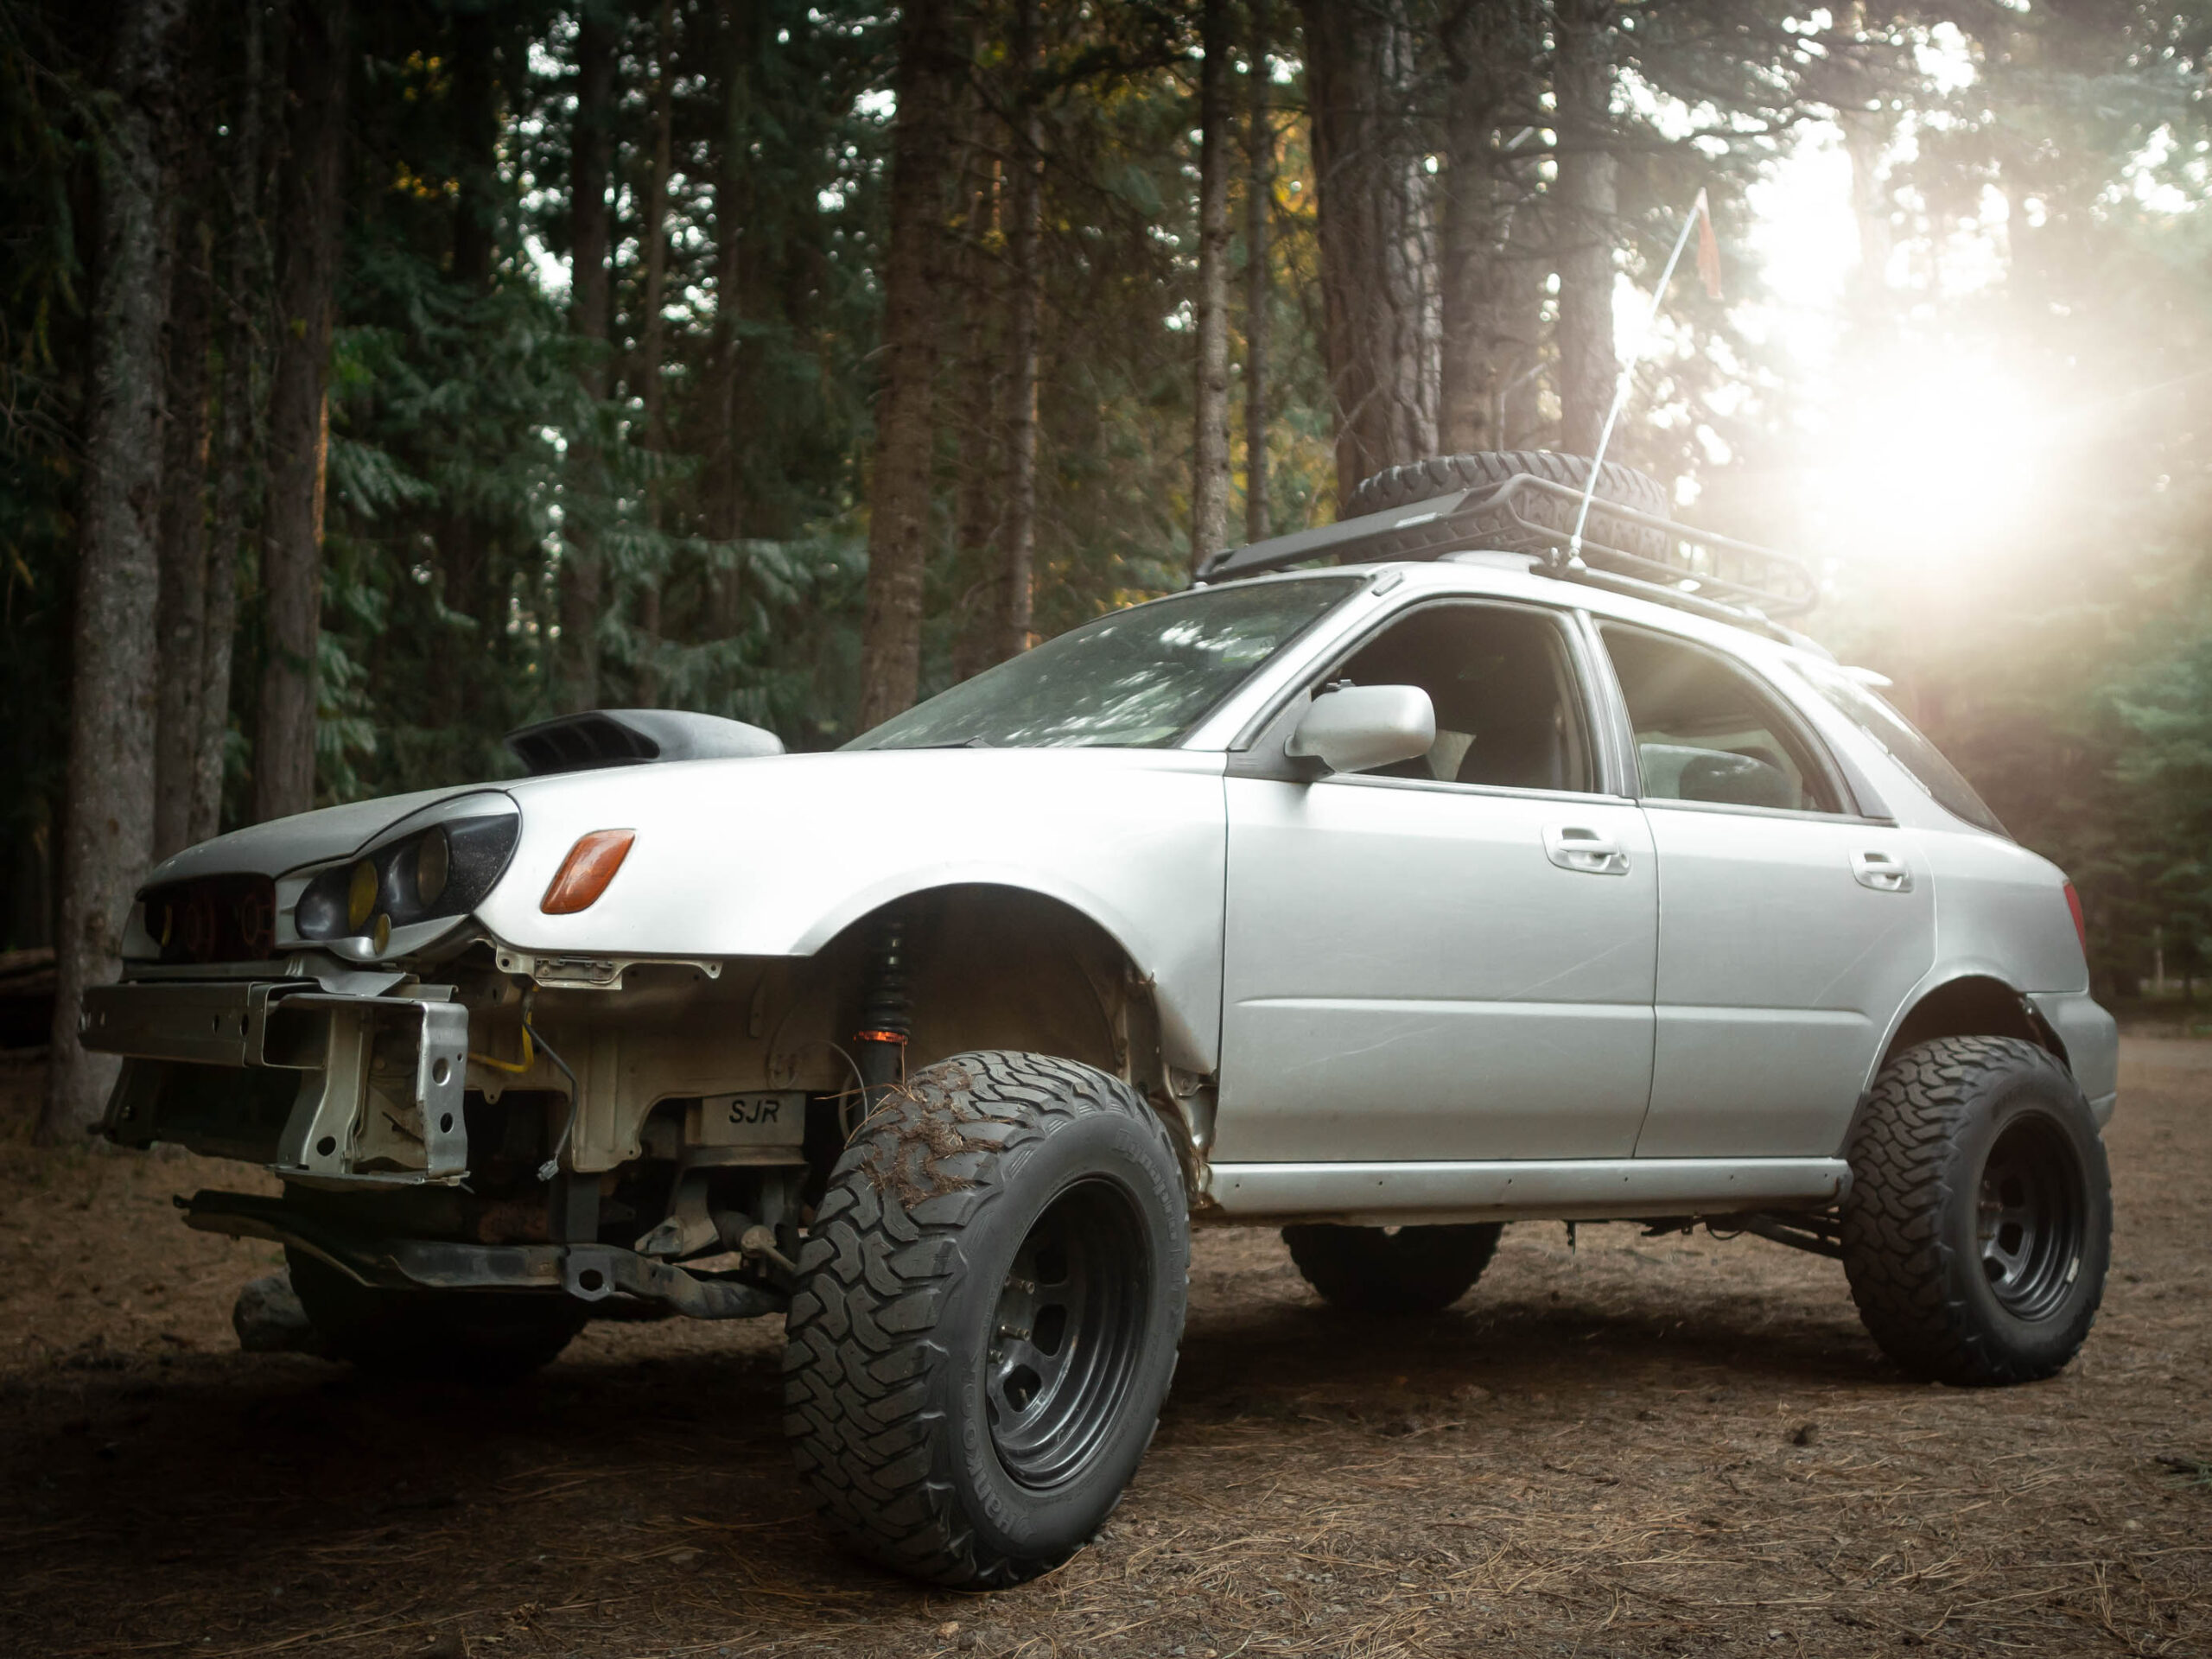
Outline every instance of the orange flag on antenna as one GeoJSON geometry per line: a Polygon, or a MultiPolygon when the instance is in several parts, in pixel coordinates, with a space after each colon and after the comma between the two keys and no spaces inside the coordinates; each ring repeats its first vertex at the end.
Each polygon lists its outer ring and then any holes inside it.
{"type": "Polygon", "coordinates": [[[1711,219],[1707,191],[1700,189],[1694,207],[1697,220],[1697,268],[1708,296],[1715,301],[1722,298],[1719,248],[1711,219]]]}

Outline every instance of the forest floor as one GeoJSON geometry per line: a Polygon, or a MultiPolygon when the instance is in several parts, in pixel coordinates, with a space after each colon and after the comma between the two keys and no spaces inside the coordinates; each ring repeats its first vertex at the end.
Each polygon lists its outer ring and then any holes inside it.
{"type": "MultiPolygon", "coordinates": [[[[779,1442],[777,1332],[769,1325],[596,1325],[535,1384],[495,1395],[372,1388],[313,1357],[240,1353],[227,1322],[233,1294],[274,1252],[185,1230],[169,1195],[238,1181],[237,1168],[176,1157],[34,1152],[16,1132],[0,1154],[0,1651],[13,1655],[678,1655],[1089,1656],[1859,1654],[1924,1649],[2059,1655],[2212,1651],[2212,1043],[2131,1040],[2111,1145],[2120,1223],[2104,1314],[2082,1359],[2050,1383],[1967,1392],[1905,1382],[1862,1335],[1837,1266],[1749,1238],[1643,1237],[1631,1227],[1514,1226],[1489,1276],[1447,1317],[1382,1325],[1335,1316],[1307,1294],[1273,1234],[1202,1234],[1180,1375],[1150,1455],[1101,1541],[1039,1582],[988,1598],[923,1591],[842,1557],[809,1518],[779,1442]]],[[[35,1077],[0,1066],[0,1122],[20,1124],[35,1077]]]]}

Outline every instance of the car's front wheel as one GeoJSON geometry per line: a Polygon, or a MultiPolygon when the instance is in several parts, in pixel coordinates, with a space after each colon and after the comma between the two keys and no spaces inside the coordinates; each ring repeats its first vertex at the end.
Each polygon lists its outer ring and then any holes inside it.
{"type": "Polygon", "coordinates": [[[2088,1105],[2070,1075],[2044,1049],[2016,1039],[1961,1036],[1920,1044],[1899,1054],[1879,1075],[1847,1147],[1853,1183],[1842,1207],[1842,1260],[1863,1322],[1887,1356],[1907,1372],[1927,1380],[1967,1386],[2033,1381],[2058,1372],[2081,1348],[2097,1311],[2108,1265],[2112,1211],[2106,1154],[2088,1105]]]}
{"type": "Polygon", "coordinates": [[[810,1230],[787,1325],[785,1422],[796,1459],[830,1525],[861,1554],[914,1577],[964,1588],[1009,1586],[1052,1567],[1088,1541],[1117,1502],[1149,1442],[1173,1375],[1182,1328],[1188,1268],[1187,1204],[1179,1163],[1161,1122],[1126,1083],[1088,1066],[1037,1055],[996,1052],[961,1054],[922,1071],[868,1118],[838,1162],[810,1230]]]}

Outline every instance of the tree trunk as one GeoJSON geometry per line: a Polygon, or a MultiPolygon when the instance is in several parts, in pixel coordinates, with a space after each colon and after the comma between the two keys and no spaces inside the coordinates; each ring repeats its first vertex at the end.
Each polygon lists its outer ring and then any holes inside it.
{"type": "Polygon", "coordinates": [[[97,1124],[118,1066],[111,1057],[89,1055],[78,1043],[78,1014],[86,987],[117,976],[123,927],[152,848],[155,771],[154,695],[160,493],[162,336],[168,289],[162,156],[172,124],[185,0],[126,0],[117,18],[110,82],[118,96],[99,154],[99,262],[91,342],[75,611],[67,790],[63,815],[56,992],[48,1099],[38,1132],[48,1141],[79,1137],[97,1124]]]}
{"type": "Polygon", "coordinates": [[[997,233],[1001,194],[999,160],[989,152],[996,137],[988,117],[979,121],[968,150],[968,171],[963,185],[963,228],[958,286],[963,314],[963,339],[957,415],[959,450],[955,533],[962,571],[972,584],[961,599],[954,645],[953,675],[956,682],[969,678],[996,660],[999,628],[997,550],[1002,528],[1003,436],[1001,417],[1001,368],[995,327],[1003,308],[992,243],[997,233]]]}
{"type": "MultiPolygon", "coordinates": [[[[570,160],[571,331],[582,343],[582,391],[594,411],[607,394],[606,354],[610,318],[608,184],[617,35],[588,0],[582,9],[577,42],[577,105],[570,160]]],[[[571,447],[568,467],[569,486],[560,582],[562,637],[560,694],[563,706],[571,713],[597,707],[599,701],[600,659],[598,629],[601,603],[601,569],[583,497],[597,493],[600,456],[587,429],[571,447]]]]}
{"type": "Polygon", "coordinates": [[[1230,9],[1226,0],[1204,0],[1201,26],[1203,59],[1199,83],[1199,130],[1198,260],[1196,320],[1198,370],[1191,554],[1193,569],[1227,544],[1230,481],[1228,405],[1228,75],[1230,9]]]}
{"type": "Polygon", "coordinates": [[[204,657],[209,645],[207,518],[208,359],[211,340],[209,241],[204,232],[206,169],[199,135],[211,130],[212,122],[188,118],[181,124],[187,140],[175,173],[175,199],[190,206],[189,223],[179,226],[170,289],[161,516],[154,857],[160,860],[193,842],[203,726],[204,657]]]}
{"type": "MultiPolygon", "coordinates": [[[[470,301],[491,292],[499,231],[498,144],[501,130],[496,24],[493,3],[455,12],[452,19],[450,117],[455,143],[457,184],[451,218],[450,278],[470,301]]],[[[504,629],[506,589],[498,562],[498,531],[462,495],[444,498],[429,522],[443,605],[475,624],[469,647],[434,652],[426,674],[432,699],[456,732],[473,734],[486,725],[487,670],[504,629]]]]}
{"type": "Polygon", "coordinates": [[[1269,262],[1275,164],[1269,65],[1271,18],[1268,0],[1249,0],[1251,35],[1247,128],[1244,404],[1246,469],[1245,532],[1247,542],[1264,541],[1271,533],[1268,447],[1269,407],[1268,357],[1271,333],[1272,284],[1269,262]]]}
{"type": "Polygon", "coordinates": [[[999,657],[1006,659],[1028,650],[1033,639],[1041,291],[1040,232],[1042,169],[1041,129],[1033,82],[1037,60],[1036,0],[1017,0],[1013,44],[1019,88],[1016,103],[1019,125],[1013,145],[1014,171],[1009,182],[1010,299],[1006,454],[1006,503],[1003,519],[999,657]]]}
{"type": "MultiPolygon", "coordinates": [[[[656,72],[651,102],[652,143],[639,235],[645,260],[643,308],[635,372],[642,404],[644,447],[657,453],[665,448],[663,372],[667,245],[667,198],[672,163],[672,92],[675,21],[673,0],[662,0],[656,33],[656,72]]],[[[645,707],[657,706],[660,696],[659,656],[663,584],[669,575],[664,556],[657,548],[641,594],[637,621],[640,641],[635,678],[637,700],[645,707]]],[[[661,490],[657,479],[646,483],[646,527],[655,533],[661,529],[661,490]]]]}
{"type": "Polygon", "coordinates": [[[1491,327],[1497,378],[1494,422],[1500,448],[1511,449],[1533,446],[1547,420],[1542,405],[1542,313],[1550,265],[1544,210],[1537,201],[1523,197],[1512,207],[1497,288],[1491,327]]]}
{"type": "Polygon", "coordinates": [[[860,726],[870,728],[912,705],[918,688],[921,608],[932,467],[932,378],[937,358],[938,296],[932,290],[938,200],[949,156],[948,116],[957,67],[952,49],[948,0],[912,0],[902,16],[893,149],[890,236],[885,270],[884,372],[871,466],[867,605],[863,627],[860,726]]]}
{"type": "MultiPolygon", "coordinates": [[[[715,541],[733,544],[745,528],[745,484],[741,461],[744,351],[739,324],[743,314],[745,229],[752,213],[752,187],[749,150],[753,132],[751,67],[766,47],[759,36],[757,8],[747,0],[722,0],[721,71],[724,102],[714,207],[716,244],[711,397],[715,429],[709,435],[708,530],[715,541]]],[[[728,638],[743,626],[743,562],[733,550],[730,563],[715,572],[712,624],[717,636],[728,638]]]]}
{"type": "Polygon", "coordinates": [[[334,283],[343,213],[342,168],[350,49],[347,0],[297,0],[291,20],[287,86],[290,108],[279,222],[284,254],[278,284],[278,343],[270,416],[270,474],[261,583],[266,601],[266,650],[255,751],[254,818],[264,821],[306,810],[314,804],[322,532],[328,410],[327,401],[334,283]]]}
{"type": "Polygon", "coordinates": [[[1446,73],[1442,191],[1440,448],[1449,454],[1502,448],[1496,428],[1501,385],[1496,327],[1503,282],[1503,242],[1511,205],[1492,149],[1509,73],[1521,61],[1510,25],[1516,0],[1466,0],[1444,21],[1441,35],[1446,73]]]}
{"type": "Polygon", "coordinates": [[[1613,329],[1614,266],[1612,245],[1617,215],[1617,161],[1612,150],[1612,0],[1562,0],[1557,8],[1554,88],[1558,113],[1555,236],[1560,285],[1557,328],[1562,449],[1570,454],[1593,454],[1618,384],[1618,370],[1613,329]]]}
{"type": "Polygon", "coordinates": [[[207,593],[194,798],[188,842],[209,838],[219,830],[227,739],[238,591],[238,563],[262,452],[261,400],[267,378],[268,248],[261,215],[267,159],[263,95],[266,69],[263,3],[252,0],[242,9],[243,59],[228,143],[226,283],[224,308],[220,452],[207,569],[207,593]]]}
{"type": "Polygon", "coordinates": [[[1422,397],[1427,318],[1414,251],[1421,207],[1408,118],[1410,39],[1396,3],[1353,8],[1337,0],[1302,0],[1317,198],[1325,356],[1334,426],[1338,500],[1347,499],[1361,480],[1382,467],[1418,460],[1434,448],[1433,422],[1422,397]]]}
{"type": "MultiPolygon", "coordinates": [[[[1859,261],[1849,287],[1849,296],[1863,327],[1879,309],[1893,245],[1890,202],[1881,163],[1895,132],[1897,118],[1885,106],[1881,85],[1858,56],[1844,54],[1834,56],[1830,67],[1838,85],[1832,96],[1851,171],[1851,198],[1859,244],[1859,261]]],[[[1853,39],[1866,39],[1869,22],[1864,0],[1857,0],[1843,13],[1842,26],[1853,39]]],[[[1894,20],[1885,16],[1884,27],[1894,20]]]]}

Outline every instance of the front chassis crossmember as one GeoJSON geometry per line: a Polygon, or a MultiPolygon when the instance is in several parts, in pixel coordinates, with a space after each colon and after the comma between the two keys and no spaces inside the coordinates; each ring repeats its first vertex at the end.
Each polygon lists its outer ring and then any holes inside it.
{"type": "Polygon", "coordinates": [[[442,1240],[372,1236],[302,1212],[281,1198],[205,1191],[175,1201],[188,1225],[201,1231],[268,1239],[308,1252],[367,1287],[395,1290],[469,1291],[493,1290],[560,1292],[588,1303],[601,1302],[619,1293],[696,1319],[736,1319],[783,1312],[789,1300],[782,1292],[736,1276],[699,1271],[652,1259],[631,1249],[601,1243],[485,1244],[442,1240]]]}
{"type": "Polygon", "coordinates": [[[126,1145],[173,1139],[218,1155],[249,1156],[295,1183],[350,1188],[457,1182],[469,1168],[464,1107],[469,1014],[446,987],[423,988],[411,996],[327,994],[313,978],[204,982],[130,982],[87,989],[80,1024],[85,1046],[127,1057],[108,1109],[107,1134],[126,1145]],[[191,1122],[195,1084],[218,1072],[248,1073],[246,1094],[258,1095],[265,1078],[289,1095],[264,1122],[226,1114],[211,1125],[191,1122]]]}

